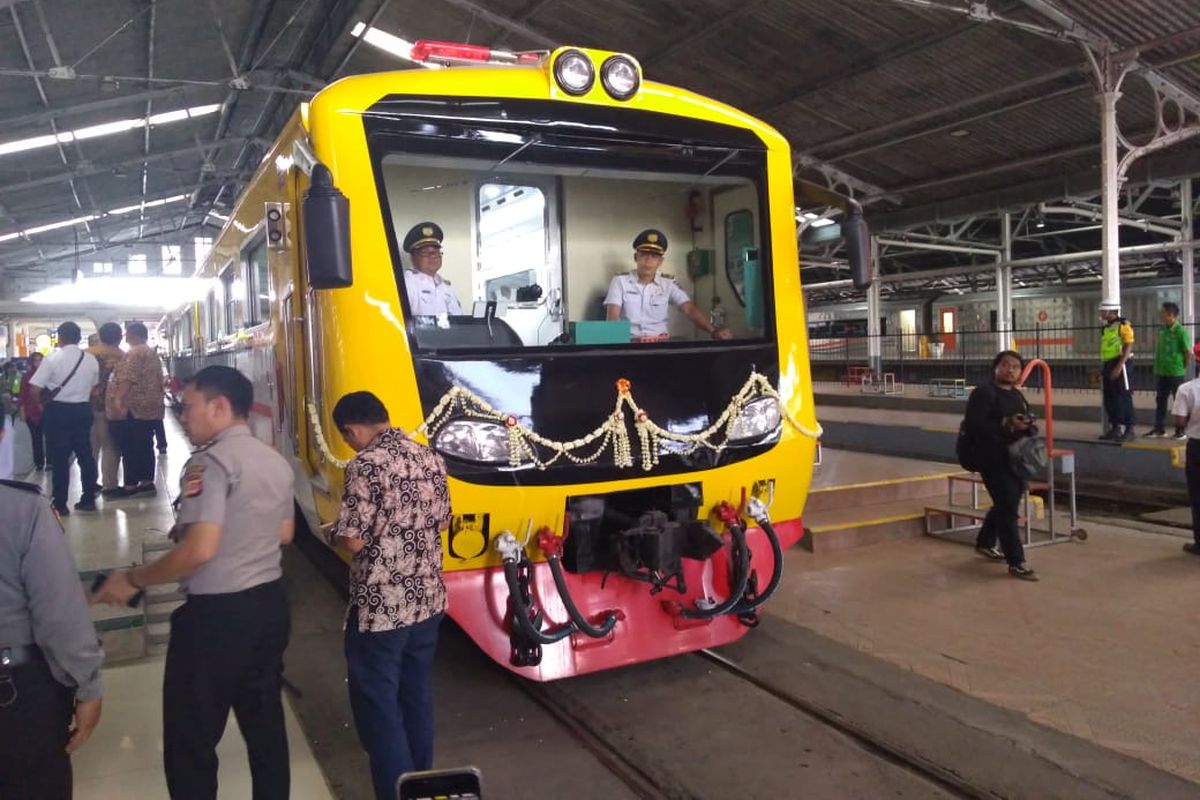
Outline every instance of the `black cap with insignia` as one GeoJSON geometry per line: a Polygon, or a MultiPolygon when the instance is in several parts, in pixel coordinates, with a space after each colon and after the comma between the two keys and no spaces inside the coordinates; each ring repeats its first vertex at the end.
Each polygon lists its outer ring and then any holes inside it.
{"type": "Polygon", "coordinates": [[[404,239],[402,248],[405,252],[412,253],[414,249],[429,245],[441,245],[444,237],[442,229],[435,223],[427,221],[416,224],[410,229],[404,239]]]}
{"type": "Polygon", "coordinates": [[[646,251],[660,254],[664,254],[668,245],[667,237],[661,231],[654,229],[647,229],[639,233],[633,242],[633,247],[635,251],[646,251]]]}

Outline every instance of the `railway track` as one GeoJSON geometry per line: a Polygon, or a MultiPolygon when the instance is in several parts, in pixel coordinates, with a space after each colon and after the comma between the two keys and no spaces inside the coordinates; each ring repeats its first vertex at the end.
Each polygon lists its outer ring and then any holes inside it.
{"type": "Polygon", "coordinates": [[[703,651],[663,662],[550,683],[536,683],[512,676],[513,683],[638,797],[689,800],[695,798],[825,796],[852,797],[885,796],[947,798],[995,798],[999,796],[971,785],[951,769],[911,754],[880,739],[833,710],[812,704],[761,678],[715,651],[703,651]],[[686,697],[680,699],[681,711],[670,721],[677,741],[699,743],[724,738],[743,739],[744,752],[707,756],[698,765],[695,751],[671,755],[672,747],[654,747],[635,710],[629,714],[630,725],[622,725],[616,707],[627,709],[662,704],[674,686],[693,703],[689,710],[686,697]],[[703,673],[713,693],[733,697],[733,706],[743,706],[744,713],[732,716],[706,713],[703,682],[676,679],[681,664],[688,675],[703,673]],[[789,730],[771,734],[780,745],[773,753],[764,753],[753,739],[746,740],[740,733],[762,723],[764,731],[773,725],[762,716],[763,705],[772,706],[770,718],[790,721],[789,730]],[[855,776],[835,794],[826,793],[806,780],[838,784],[837,773],[855,776]],[[726,782],[711,783],[696,772],[728,773],[726,782]],[[612,689],[612,705],[598,707],[595,698],[604,696],[606,686],[612,689]],[[796,769],[785,768],[777,755],[793,752],[796,769]],[[831,757],[850,769],[833,769],[833,780],[826,771],[831,757]],[[737,795],[731,793],[743,780],[736,772],[744,769],[746,784],[737,795]],[[714,724],[727,731],[725,737],[713,733],[714,724]]]}

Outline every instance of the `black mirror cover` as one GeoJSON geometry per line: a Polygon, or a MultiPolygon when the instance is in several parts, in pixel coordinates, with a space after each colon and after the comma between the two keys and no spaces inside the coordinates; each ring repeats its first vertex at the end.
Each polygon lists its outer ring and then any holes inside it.
{"type": "Polygon", "coordinates": [[[870,286],[874,278],[874,268],[869,228],[863,216],[862,209],[857,203],[853,203],[848,210],[841,224],[842,231],[853,284],[857,289],[864,289],[870,286]]]}
{"type": "Polygon", "coordinates": [[[350,242],[349,201],[342,192],[333,185],[332,176],[328,168],[318,163],[313,169],[312,181],[303,201],[303,220],[305,247],[309,285],[315,289],[329,289],[350,287],[353,281],[350,242]]]}

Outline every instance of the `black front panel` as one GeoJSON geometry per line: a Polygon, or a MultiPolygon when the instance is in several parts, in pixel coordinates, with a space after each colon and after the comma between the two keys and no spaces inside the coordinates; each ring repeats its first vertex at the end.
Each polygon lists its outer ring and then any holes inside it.
{"type": "MultiPolygon", "coordinates": [[[[643,354],[635,350],[574,352],[557,355],[513,355],[461,358],[417,356],[417,377],[424,411],[427,416],[446,392],[455,385],[469,389],[496,409],[515,416],[542,436],[558,441],[576,440],[602,424],[615,408],[618,379],[628,379],[634,400],[661,427],[678,432],[697,433],[717,420],[754,370],[778,385],[779,369],[775,345],[749,344],[721,349],[659,349],[649,345],[643,354]]],[[[472,483],[499,485],[545,485],[590,482],[685,473],[740,461],[770,450],[774,443],[729,448],[717,455],[704,447],[689,455],[664,454],[651,470],[643,470],[633,419],[626,417],[635,463],[633,467],[615,467],[611,449],[593,464],[577,465],[564,461],[545,469],[512,470],[446,458],[450,475],[472,483]]]]}

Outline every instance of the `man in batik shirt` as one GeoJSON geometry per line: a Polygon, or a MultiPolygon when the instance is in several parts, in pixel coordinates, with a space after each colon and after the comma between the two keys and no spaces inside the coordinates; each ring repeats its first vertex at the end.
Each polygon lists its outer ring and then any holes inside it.
{"type": "Polygon", "coordinates": [[[346,466],[343,500],[337,520],[328,531],[329,540],[353,553],[350,574],[350,602],[346,620],[345,641],[351,707],[360,741],[368,754],[377,800],[393,800],[397,778],[405,772],[431,769],[433,746],[432,667],[439,625],[448,603],[443,578],[441,532],[448,526],[451,514],[444,461],[440,456],[390,425],[387,410],[379,399],[369,392],[355,392],[340,398],[333,411],[334,424],[357,455],[346,466]]]}

